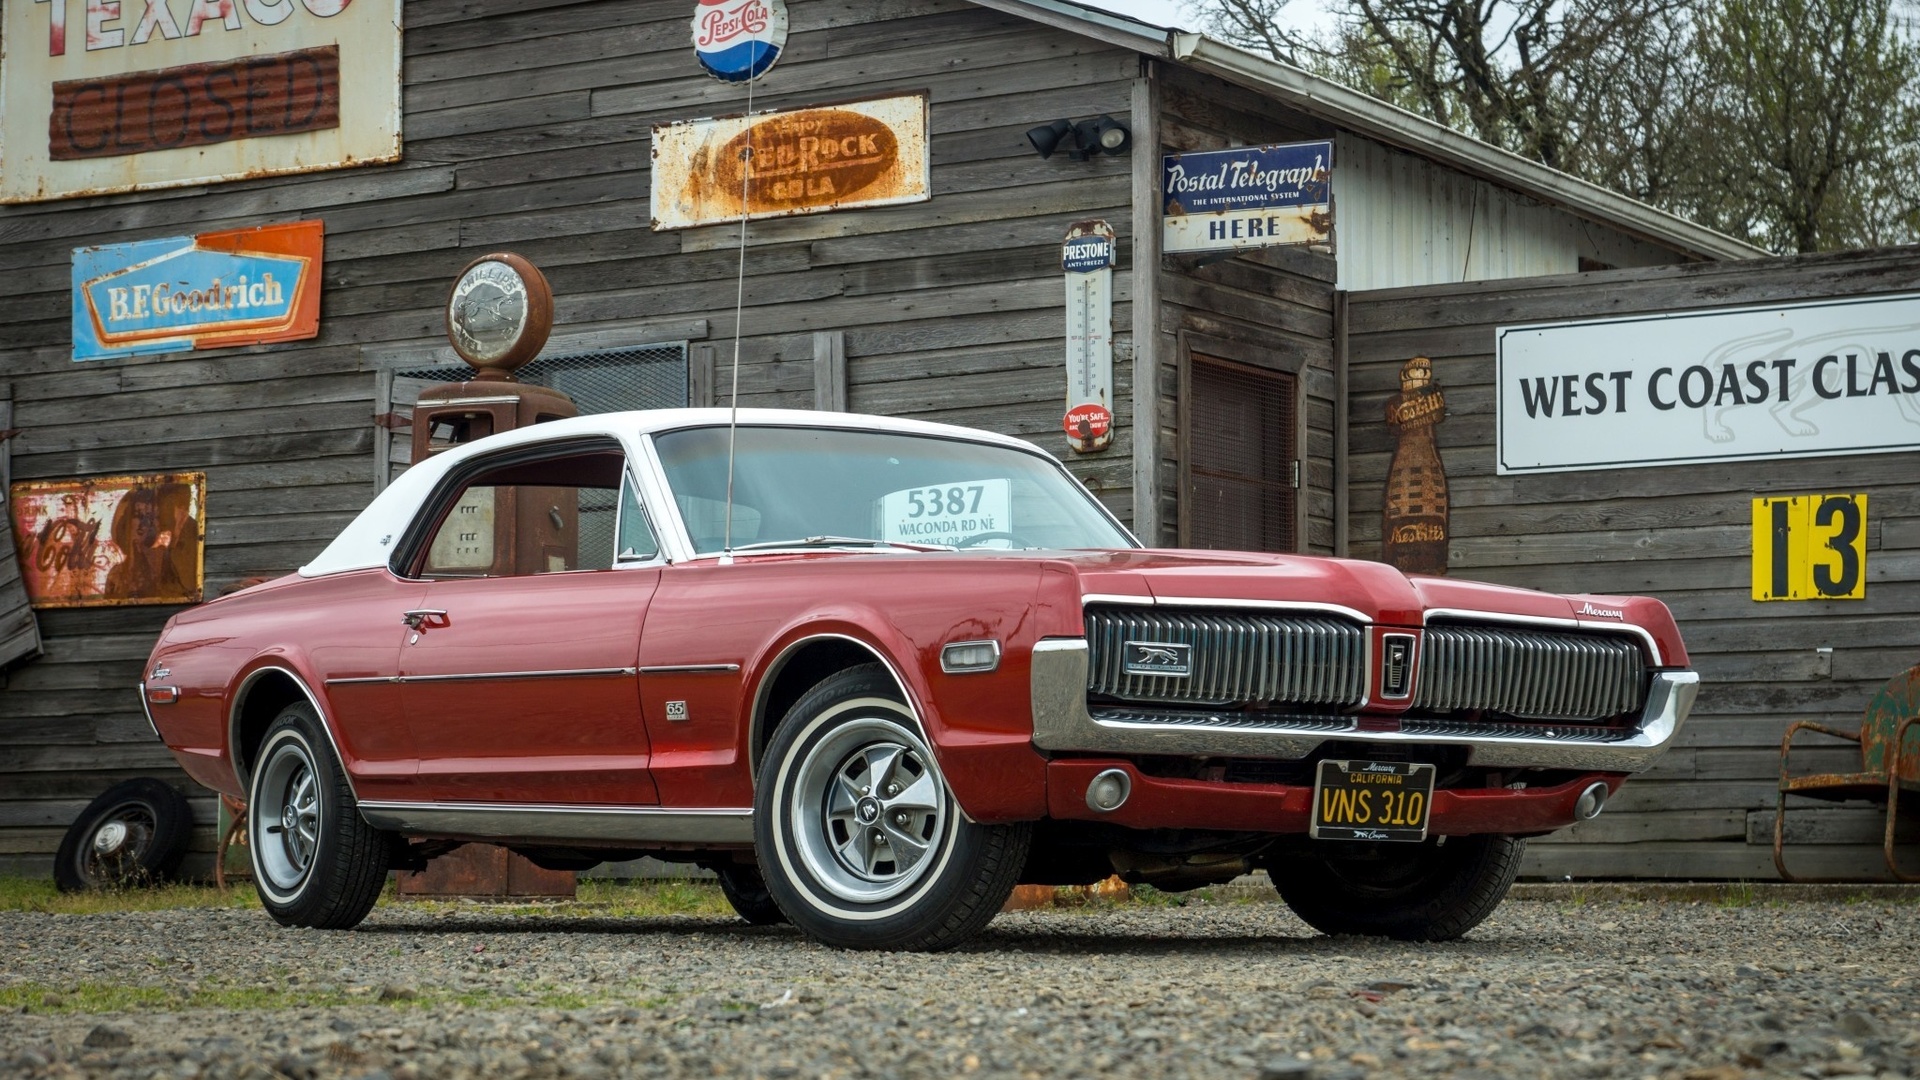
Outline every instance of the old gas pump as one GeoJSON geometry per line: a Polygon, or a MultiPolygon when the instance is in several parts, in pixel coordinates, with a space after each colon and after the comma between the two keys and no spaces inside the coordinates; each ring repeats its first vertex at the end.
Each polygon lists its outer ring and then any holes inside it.
{"type": "MultiPolygon", "coordinates": [[[[550,287],[537,267],[520,255],[494,252],[464,267],[450,292],[446,315],[447,335],[456,353],[476,369],[468,381],[438,385],[422,391],[412,415],[412,461],[500,432],[579,414],[572,400],[559,390],[519,382],[514,373],[537,356],[550,334],[553,313],[550,287]]],[[[426,557],[428,572],[498,576],[576,569],[578,510],[575,491],[520,487],[470,489],[450,513],[472,527],[443,531],[426,557]]],[[[398,891],[401,896],[438,897],[574,896],[577,878],[573,872],[544,870],[499,846],[474,843],[430,860],[425,870],[399,874],[398,891]]]]}

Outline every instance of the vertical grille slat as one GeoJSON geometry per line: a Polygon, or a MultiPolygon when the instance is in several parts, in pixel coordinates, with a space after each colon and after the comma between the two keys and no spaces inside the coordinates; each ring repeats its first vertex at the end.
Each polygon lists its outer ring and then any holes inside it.
{"type": "Polygon", "coordinates": [[[1331,618],[1277,614],[1207,611],[1168,613],[1095,607],[1086,611],[1087,637],[1094,654],[1089,665],[1089,692],[1130,701],[1193,704],[1268,702],[1288,704],[1357,705],[1365,698],[1366,629],[1361,625],[1331,618]],[[1124,644],[1128,640],[1188,645],[1192,673],[1186,678],[1129,674],[1125,671],[1124,644]]]}
{"type": "Polygon", "coordinates": [[[1412,708],[1443,711],[1478,710],[1532,719],[1561,720],[1600,720],[1637,710],[1644,704],[1646,669],[1640,646],[1625,637],[1454,625],[1435,625],[1426,628],[1412,708]]]}

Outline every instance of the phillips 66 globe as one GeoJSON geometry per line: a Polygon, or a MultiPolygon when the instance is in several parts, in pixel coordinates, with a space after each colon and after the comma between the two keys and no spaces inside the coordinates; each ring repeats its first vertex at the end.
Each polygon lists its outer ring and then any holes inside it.
{"type": "Polygon", "coordinates": [[[447,308],[447,334],[455,352],[484,375],[503,376],[535,357],[544,345],[551,330],[553,313],[551,292],[545,277],[529,260],[512,253],[490,253],[464,267],[450,293],[447,308]]]}

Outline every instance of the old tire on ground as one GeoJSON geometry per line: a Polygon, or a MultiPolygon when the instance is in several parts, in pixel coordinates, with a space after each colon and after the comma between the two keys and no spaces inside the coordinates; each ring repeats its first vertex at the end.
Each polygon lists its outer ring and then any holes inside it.
{"type": "Polygon", "coordinates": [[[1408,941],[1443,941],[1457,939],[1485,919],[1503,900],[1516,875],[1525,847],[1525,838],[1479,835],[1435,838],[1418,845],[1377,844],[1365,848],[1295,856],[1277,861],[1268,869],[1283,900],[1305,922],[1326,934],[1383,936],[1408,941]]]}
{"type": "Polygon", "coordinates": [[[772,897],[758,869],[754,866],[741,864],[726,864],[715,869],[723,894],[736,913],[752,925],[773,925],[787,922],[786,917],[772,897]]]}
{"type": "Polygon", "coordinates": [[[256,888],[268,913],[282,925],[343,930],[357,925],[371,909],[385,884],[392,851],[392,837],[364,822],[342,768],[312,707],[303,702],[286,707],[270,726],[255,757],[256,764],[249,787],[248,844],[256,888]]]}
{"type": "Polygon", "coordinates": [[[177,870],[187,850],[192,830],[192,811],[185,798],[171,786],[155,778],[137,778],[115,784],[90,802],[72,823],[57,850],[53,874],[57,886],[63,892],[144,886],[169,880],[177,870]]]}
{"type": "Polygon", "coordinates": [[[1030,824],[984,825],[967,820],[943,780],[919,726],[883,667],[874,664],[848,669],[819,683],[795,704],[773,736],[765,756],[756,793],[755,840],[762,873],[774,900],[799,929],[821,942],[847,948],[935,951],[956,945],[985,926],[1010,895],[1032,839],[1030,824]]]}

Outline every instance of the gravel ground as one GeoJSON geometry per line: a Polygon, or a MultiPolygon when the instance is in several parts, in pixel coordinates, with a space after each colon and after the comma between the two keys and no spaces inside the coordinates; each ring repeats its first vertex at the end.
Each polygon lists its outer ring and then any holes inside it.
{"type": "Polygon", "coordinates": [[[259,911],[202,909],[102,915],[0,915],[0,1076],[501,1078],[627,1076],[901,1077],[1008,1076],[1350,1077],[1459,1075],[1581,1077],[1920,1076],[1920,897],[1906,892],[1851,902],[1604,899],[1569,889],[1552,900],[1511,900],[1465,941],[1435,947],[1316,936],[1277,903],[1139,904],[1003,914],[969,947],[936,956],[843,953],[806,943],[790,930],[685,915],[615,920],[557,913],[507,914],[475,906],[382,906],[354,933],[282,930],[259,911]]]}

